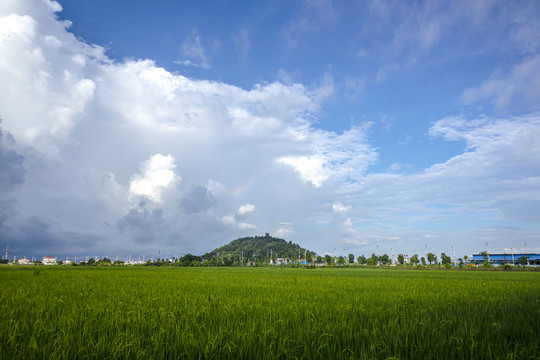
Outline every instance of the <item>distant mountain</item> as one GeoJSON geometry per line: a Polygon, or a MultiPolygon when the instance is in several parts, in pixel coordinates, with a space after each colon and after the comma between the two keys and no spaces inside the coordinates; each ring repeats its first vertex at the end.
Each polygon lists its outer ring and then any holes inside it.
{"type": "Polygon", "coordinates": [[[307,250],[299,245],[286,240],[270,236],[268,233],[264,236],[246,237],[237,239],[232,241],[228,244],[207,253],[202,256],[203,259],[210,259],[216,257],[229,257],[237,259],[243,250],[244,259],[251,259],[253,256],[256,259],[263,259],[267,256],[270,257],[270,252],[276,258],[283,258],[298,259],[299,252],[302,258],[308,253],[312,256],[316,256],[315,252],[307,250]]]}

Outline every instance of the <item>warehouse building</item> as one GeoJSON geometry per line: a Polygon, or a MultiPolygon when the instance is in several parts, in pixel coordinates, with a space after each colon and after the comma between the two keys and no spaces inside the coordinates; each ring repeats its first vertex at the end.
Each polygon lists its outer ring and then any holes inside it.
{"type": "Polygon", "coordinates": [[[499,254],[488,254],[481,253],[477,254],[473,254],[473,263],[479,265],[485,262],[489,257],[490,264],[494,265],[513,264],[518,265],[522,264],[522,258],[527,259],[528,265],[533,265],[537,266],[540,265],[540,254],[533,253],[529,253],[499,254]]]}

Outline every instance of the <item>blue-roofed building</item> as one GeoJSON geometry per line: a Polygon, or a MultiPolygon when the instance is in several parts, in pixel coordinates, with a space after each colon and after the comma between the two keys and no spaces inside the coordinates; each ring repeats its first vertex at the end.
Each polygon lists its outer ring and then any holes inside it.
{"type": "MultiPolygon", "coordinates": [[[[519,265],[520,263],[520,258],[525,257],[528,259],[528,265],[540,265],[540,254],[532,253],[524,254],[526,253],[518,253],[510,254],[506,253],[504,254],[488,254],[489,260],[492,265],[512,264],[519,265]]],[[[473,254],[473,258],[472,262],[476,264],[480,264],[484,263],[487,259],[485,254],[479,253],[481,254],[473,254]]]]}

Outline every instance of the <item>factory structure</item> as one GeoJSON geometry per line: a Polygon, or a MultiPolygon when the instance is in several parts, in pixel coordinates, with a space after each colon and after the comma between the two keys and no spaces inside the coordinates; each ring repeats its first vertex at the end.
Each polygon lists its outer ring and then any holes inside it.
{"type": "Polygon", "coordinates": [[[477,265],[481,265],[487,261],[492,265],[502,265],[506,264],[513,265],[531,265],[540,266],[540,254],[536,253],[494,253],[485,253],[481,253],[473,254],[473,258],[472,262],[477,265]]]}

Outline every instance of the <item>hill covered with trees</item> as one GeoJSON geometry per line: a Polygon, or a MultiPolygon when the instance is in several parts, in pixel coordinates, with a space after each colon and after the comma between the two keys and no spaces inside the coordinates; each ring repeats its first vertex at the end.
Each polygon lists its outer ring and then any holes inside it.
{"type": "Polygon", "coordinates": [[[230,259],[236,262],[243,254],[244,261],[268,262],[272,253],[273,260],[279,258],[288,258],[292,260],[297,259],[299,254],[303,259],[305,255],[315,257],[316,253],[308,250],[295,243],[279,238],[273,237],[268,234],[264,236],[245,237],[234,240],[227,244],[203,255],[202,258],[208,260],[215,258],[230,259]]]}

